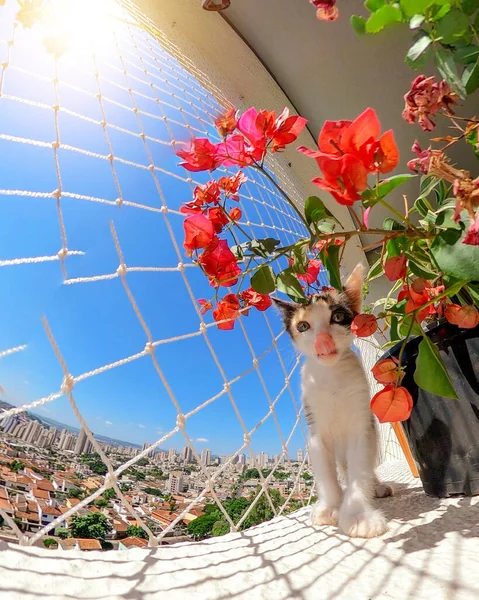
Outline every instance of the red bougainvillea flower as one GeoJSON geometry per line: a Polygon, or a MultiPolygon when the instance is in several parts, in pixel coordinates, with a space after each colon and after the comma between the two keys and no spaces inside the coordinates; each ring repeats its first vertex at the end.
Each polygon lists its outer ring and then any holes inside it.
{"type": "Polygon", "coordinates": [[[464,244],[479,246],[479,209],[476,212],[474,221],[471,224],[466,235],[463,240],[464,244]]]}
{"type": "Polygon", "coordinates": [[[289,109],[285,108],[284,109],[275,122],[273,135],[271,143],[271,148],[272,152],[277,152],[285,148],[285,146],[295,141],[307,123],[307,120],[302,117],[295,115],[289,115],[289,109]]]}
{"type": "Polygon", "coordinates": [[[234,176],[228,177],[221,177],[218,181],[218,185],[220,189],[224,191],[225,195],[232,199],[232,200],[239,201],[238,192],[243,183],[247,182],[247,178],[242,171],[238,171],[234,176]]]}
{"type": "Polygon", "coordinates": [[[222,137],[226,137],[226,136],[234,131],[237,125],[237,116],[238,112],[234,107],[223,114],[216,118],[214,122],[216,128],[218,132],[222,137]]]}
{"type": "Polygon", "coordinates": [[[367,337],[373,334],[377,330],[378,326],[377,320],[375,316],[370,314],[358,314],[353,320],[351,324],[351,331],[358,337],[367,337]]]}
{"type": "Polygon", "coordinates": [[[326,121],[319,135],[318,142],[319,151],[313,151],[301,146],[297,150],[311,157],[318,159],[324,154],[340,157],[344,155],[351,154],[360,160],[368,172],[377,172],[386,173],[392,170],[397,166],[399,159],[399,154],[392,131],[388,130],[379,138],[381,126],[376,113],[372,108],[368,108],[353,121],[326,121]]]}
{"type": "Polygon", "coordinates": [[[404,373],[398,366],[398,362],[397,359],[385,359],[378,362],[371,370],[373,375],[377,382],[386,385],[386,384],[395,383],[402,380],[404,373]]]}
{"type": "Polygon", "coordinates": [[[318,278],[321,266],[321,260],[313,259],[309,261],[307,268],[307,272],[304,274],[297,274],[297,278],[303,281],[309,285],[313,284],[318,278]]]}
{"type": "Polygon", "coordinates": [[[202,208],[194,202],[187,202],[189,203],[184,203],[180,208],[180,212],[183,214],[193,214],[202,213],[202,208]]]}
{"type": "Polygon", "coordinates": [[[221,163],[215,155],[216,153],[216,147],[206,138],[195,138],[181,150],[177,150],[176,154],[185,161],[179,164],[189,171],[197,172],[207,170],[215,170],[221,163]]]}
{"type": "Polygon", "coordinates": [[[264,311],[271,307],[272,301],[269,295],[261,294],[251,287],[241,293],[242,298],[248,306],[253,306],[260,311],[264,311]]]}
{"type": "Polygon", "coordinates": [[[408,419],[411,413],[413,406],[413,400],[407,389],[403,387],[397,387],[393,384],[389,384],[382,390],[375,394],[371,400],[370,407],[373,412],[381,423],[403,421],[408,419]]]}
{"type": "Polygon", "coordinates": [[[216,161],[220,164],[227,167],[236,165],[245,166],[251,165],[253,163],[253,159],[249,150],[245,145],[245,139],[242,135],[236,134],[226,138],[221,142],[215,145],[215,151],[214,156],[216,161]]]}
{"type": "Polygon", "coordinates": [[[441,156],[442,152],[438,150],[435,150],[430,147],[426,150],[422,150],[417,139],[412,145],[412,152],[418,157],[408,161],[407,166],[409,169],[417,173],[420,171],[424,174],[428,174],[429,166],[432,156],[441,156]]]}
{"type": "Polygon", "coordinates": [[[237,297],[233,294],[227,294],[222,301],[219,301],[216,308],[213,312],[213,317],[216,322],[225,320],[225,322],[218,323],[217,327],[221,330],[232,330],[234,327],[235,320],[239,315],[239,310],[240,306],[237,297]]]}
{"type": "Polygon", "coordinates": [[[404,279],[406,275],[407,260],[405,256],[401,255],[402,256],[392,257],[387,260],[384,265],[384,271],[387,278],[391,281],[396,281],[400,279],[404,279]]]}
{"type": "Polygon", "coordinates": [[[295,141],[307,123],[306,119],[296,115],[290,116],[286,107],[277,119],[274,111],[269,112],[264,110],[259,112],[252,106],[239,118],[237,127],[249,141],[252,147],[251,153],[254,159],[258,161],[262,159],[266,151],[267,146],[271,141],[271,151],[276,152],[283,149],[285,145],[295,141]]]}
{"type": "Polygon", "coordinates": [[[359,192],[363,191],[367,186],[367,172],[362,162],[357,158],[351,154],[346,154],[340,157],[334,157],[326,155],[322,155],[317,158],[317,162],[325,178],[315,178],[312,181],[316,186],[329,192],[339,204],[352,206],[360,197],[359,192]]]}
{"type": "Polygon", "coordinates": [[[198,214],[193,214],[185,218],[183,225],[185,233],[184,247],[188,250],[195,250],[207,247],[213,239],[214,235],[214,228],[212,222],[207,217],[200,213],[198,214]]]}
{"type": "Polygon", "coordinates": [[[448,83],[445,81],[436,82],[434,76],[428,77],[419,74],[414,80],[410,89],[404,97],[405,101],[405,107],[402,114],[403,118],[409,123],[413,123],[417,120],[424,131],[431,131],[435,128],[435,124],[430,117],[443,109],[450,115],[454,114],[451,108],[457,101],[458,97],[456,93],[452,91],[448,83]]]}
{"type": "Polygon", "coordinates": [[[456,304],[448,304],[444,311],[444,315],[447,321],[462,328],[468,329],[475,328],[479,323],[479,311],[472,305],[461,306],[456,304]]]}
{"type": "MultiPolygon", "coordinates": [[[[408,313],[421,309],[422,306],[444,291],[444,285],[433,287],[430,282],[422,278],[417,278],[409,287],[406,283],[398,296],[398,302],[407,299],[405,307],[405,312],[408,313]]],[[[432,304],[419,311],[418,317],[419,322],[423,321],[427,316],[436,314],[438,309],[432,304]]]]}
{"type": "Polygon", "coordinates": [[[197,301],[200,306],[200,314],[205,315],[208,311],[213,309],[213,306],[210,301],[209,301],[205,299],[198,299],[198,301],[197,301]]]}
{"type": "Polygon", "coordinates": [[[238,277],[241,273],[241,269],[237,264],[236,258],[229,248],[226,240],[219,240],[216,238],[205,250],[199,258],[199,261],[206,274],[210,277],[211,283],[215,288],[219,285],[226,286],[233,286],[237,283],[238,277]]]}
{"type": "Polygon", "coordinates": [[[222,209],[218,207],[213,207],[208,210],[208,218],[213,225],[215,233],[220,233],[225,225],[229,223],[229,219],[222,209]]]}
{"type": "Polygon", "coordinates": [[[240,220],[242,216],[242,213],[240,209],[236,207],[230,211],[229,216],[231,220],[236,221],[240,220]]]}
{"type": "Polygon", "coordinates": [[[339,11],[336,5],[336,0],[310,0],[310,3],[317,8],[316,15],[318,20],[331,21],[335,21],[339,15],[339,11]]]}
{"type": "Polygon", "coordinates": [[[204,184],[196,186],[193,194],[194,202],[200,206],[207,204],[217,204],[220,198],[220,189],[218,184],[214,179],[204,184]]]}

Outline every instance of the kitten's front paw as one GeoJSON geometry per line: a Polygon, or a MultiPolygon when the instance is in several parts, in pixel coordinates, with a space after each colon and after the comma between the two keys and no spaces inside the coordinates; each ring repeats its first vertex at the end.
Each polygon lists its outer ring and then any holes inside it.
{"type": "Polygon", "coordinates": [[[327,506],[323,504],[318,503],[313,506],[311,515],[311,519],[312,525],[331,525],[335,526],[338,524],[339,516],[339,508],[327,506]]]}
{"type": "Polygon", "coordinates": [[[378,498],[383,498],[388,497],[393,495],[393,488],[389,485],[385,483],[379,482],[378,481],[375,485],[375,497],[378,498]]]}
{"type": "Polygon", "coordinates": [[[358,514],[341,514],[339,523],[342,531],[351,537],[368,538],[377,537],[383,535],[387,530],[387,525],[386,520],[380,511],[370,509],[358,514]]]}

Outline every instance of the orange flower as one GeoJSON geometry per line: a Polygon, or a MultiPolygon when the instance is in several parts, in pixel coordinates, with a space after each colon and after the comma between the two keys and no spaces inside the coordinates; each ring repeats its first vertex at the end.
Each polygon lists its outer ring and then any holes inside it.
{"type": "Polygon", "coordinates": [[[479,312],[473,305],[467,305],[462,307],[456,304],[450,304],[445,308],[444,314],[448,322],[464,329],[471,329],[479,325],[479,312]]]}
{"type": "Polygon", "coordinates": [[[195,250],[207,247],[214,237],[214,228],[212,222],[206,217],[202,213],[189,215],[184,221],[183,224],[185,235],[184,247],[188,250],[195,250]]]}
{"type": "Polygon", "coordinates": [[[240,220],[242,216],[242,213],[240,209],[236,207],[230,211],[229,216],[231,220],[236,221],[240,220]]]}
{"type": "Polygon", "coordinates": [[[403,378],[404,374],[398,367],[398,361],[395,359],[385,359],[378,362],[371,370],[374,377],[378,383],[386,384],[395,383],[403,378]]]}
{"type": "Polygon", "coordinates": [[[215,233],[220,233],[224,227],[229,221],[227,216],[221,208],[217,207],[213,207],[208,210],[208,218],[213,225],[215,233]]]}
{"type": "Polygon", "coordinates": [[[387,278],[391,281],[396,281],[400,279],[404,279],[406,272],[407,259],[403,254],[402,256],[392,257],[388,259],[384,265],[384,271],[387,278]]]}
{"type": "Polygon", "coordinates": [[[231,198],[232,200],[239,201],[239,198],[237,194],[242,184],[246,182],[247,178],[240,169],[234,176],[228,177],[221,177],[218,181],[218,185],[220,189],[224,191],[225,195],[231,198]]]}
{"type": "Polygon", "coordinates": [[[260,311],[265,311],[272,305],[272,301],[269,295],[261,294],[251,287],[246,290],[242,292],[241,296],[247,305],[256,307],[260,311]]]}
{"type": "Polygon", "coordinates": [[[367,186],[367,172],[361,160],[350,154],[345,154],[340,157],[322,155],[317,158],[317,163],[325,178],[318,178],[312,179],[312,183],[321,189],[329,191],[334,198],[339,204],[351,206],[356,201],[360,199],[360,194],[367,186]]]}
{"type": "Polygon", "coordinates": [[[408,419],[411,413],[413,406],[413,400],[407,389],[403,387],[396,388],[394,384],[390,384],[373,396],[370,405],[372,411],[381,423],[403,421],[408,419]]]}
{"type": "Polygon", "coordinates": [[[377,320],[375,316],[370,314],[358,314],[353,320],[351,324],[351,331],[358,337],[367,337],[373,334],[377,330],[378,326],[377,320]]]}
{"type": "Polygon", "coordinates": [[[237,125],[237,116],[238,112],[234,107],[221,115],[214,121],[216,129],[221,136],[225,137],[234,131],[237,125]]]}
{"type": "Polygon", "coordinates": [[[198,299],[198,301],[197,301],[201,308],[200,309],[200,314],[205,315],[208,311],[213,309],[213,306],[210,301],[209,301],[205,299],[198,299]]]}

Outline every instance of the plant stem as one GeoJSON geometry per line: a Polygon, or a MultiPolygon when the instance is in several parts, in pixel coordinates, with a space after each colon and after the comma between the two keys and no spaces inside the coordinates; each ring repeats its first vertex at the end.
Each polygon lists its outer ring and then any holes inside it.
{"type": "Polygon", "coordinates": [[[397,217],[409,227],[417,233],[418,233],[422,235],[424,234],[419,230],[410,222],[408,218],[403,216],[400,212],[395,209],[387,202],[383,199],[381,199],[383,198],[379,199],[379,203],[389,210],[397,217]]]}
{"type": "Polygon", "coordinates": [[[314,234],[302,213],[298,208],[294,202],[289,196],[275,180],[267,171],[262,165],[252,165],[252,167],[262,172],[267,178],[281,194],[290,205],[297,214],[301,220],[312,237],[314,236],[314,234]]]}

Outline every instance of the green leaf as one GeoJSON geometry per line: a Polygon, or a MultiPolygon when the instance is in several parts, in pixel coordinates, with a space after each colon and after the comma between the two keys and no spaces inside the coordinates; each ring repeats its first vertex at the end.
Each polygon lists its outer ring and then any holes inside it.
{"type": "Polygon", "coordinates": [[[454,52],[454,57],[456,62],[462,64],[470,64],[476,62],[479,55],[479,48],[475,45],[470,44],[457,48],[454,52]]]}
{"type": "Polygon", "coordinates": [[[440,178],[434,175],[429,175],[421,177],[420,188],[420,195],[418,199],[427,197],[432,190],[439,184],[440,178]]]}
{"type": "Polygon", "coordinates": [[[435,260],[442,272],[446,274],[461,280],[472,281],[479,280],[479,246],[473,246],[462,243],[463,236],[461,231],[449,229],[442,232],[436,236],[431,247],[431,252],[435,260]]]}
{"type": "Polygon", "coordinates": [[[409,25],[410,29],[415,29],[419,28],[424,21],[425,19],[424,15],[416,14],[415,15],[411,17],[409,25]]]}
{"type": "Polygon", "coordinates": [[[402,337],[406,337],[410,332],[410,335],[417,336],[422,334],[422,329],[415,319],[413,315],[406,315],[402,320],[400,324],[399,330],[402,337]],[[415,320],[414,321],[411,330],[411,321],[415,320]]]}
{"type": "Polygon", "coordinates": [[[433,4],[434,4],[434,0],[400,0],[400,7],[407,18],[411,18],[415,15],[424,15],[427,9],[433,4]]]}
{"type": "Polygon", "coordinates": [[[467,65],[463,73],[462,77],[462,81],[465,87],[467,94],[470,95],[479,88],[479,59],[473,64],[467,65]]]}
{"type": "Polygon", "coordinates": [[[444,44],[453,45],[456,41],[462,37],[469,27],[469,20],[465,14],[458,8],[452,8],[446,15],[436,22],[436,34],[441,37],[444,44]]]}
{"type": "Polygon", "coordinates": [[[340,276],[339,261],[339,256],[340,246],[329,245],[331,246],[322,250],[320,254],[322,262],[328,273],[330,285],[339,291],[343,290],[340,276]]]}
{"type": "Polygon", "coordinates": [[[405,230],[404,225],[403,225],[397,221],[389,217],[388,217],[384,220],[383,224],[383,228],[389,231],[396,231],[405,230]]]}
{"type": "Polygon", "coordinates": [[[379,258],[371,267],[366,278],[367,281],[371,281],[379,277],[383,274],[383,268],[381,263],[381,259],[379,258]]]}
{"type": "Polygon", "coordinates": [[[429,210],[428,206],[424,198],[419,198],[415,201],[414,206],[421,216],[424,217],[426,216],[429,210]]]}
{"type": "Polygon", "coordinates": [[[247,242],[249,250],[258,256],[266,258],[272,253],[279,244],[279,240],[272,238],[263,238],[265,239],[252,240],[251,242],[247,242]]]}
{"type": "Polygon", "coordinates": [[[254,290],[262,294],[270,294],[276,289],[275,280],[273,269],[269,266],[261,266],[254,274],[251,278],[250,283],[254,290]]]}
{"type": "Polygon", "coordinates": [[[293,272],[303,274],[307,273],[307,266],[309,261],[307,256],[308,250],[307,245],[303,244],[298,244],[294,246],[292,250],[294,262],[293,263],[293,272]]]}
{"type": "Polygon", "coordinates": [[[276,286],[279,291],[284,293],[288,295],[292,300],[297,302],[304,303],[306,300],[304,293],[299,282],[290,269],[288,268],[279,273],[276,278],[276,286]]]}
{"type": "Polygon", "coordinates": [[[437,277],[437,273],[431,270],[421,263],[415,262],[413,256],[407,255],[409,260],[408,265],[411,272],[418,277],[420,277],[429,280],[435,279],[437,277]]]}
{"type": "Polygon", "coordinates": [[[447,2],[439,2],[436,0],[436,7],[432,7],[433,11],[432,18],[433,21],[437,21],[444,17],[451,9],[451,5],[446,1],[447,2]]]}
{"type": "Polygon", "coordinates": [[[479,306],[479,284],[475,283],[476,284],[470,283],[467,285],[467,289],[472,298],[477,306],[479,306]]]}
{"type": "Polygon", "coordinates": [[[386,26],[403,21],[403,16],[402,11],[398,7],[390,5],[384,5],[372,14],[367,21],[365,27],[367,33],[377,33],[384,29],[386,26]]]}
{"type": "Polygon", "coordinates": [[[419,387],[426,391],[440,396],[457,399],[457,395],[453,387],[437,347],[431,342],[426,335],[419,345],[419,352],[416,361],[416,369],[414,375],[414,380],[419,387]]]}
{"type": "Polygon", "coordinates": [[[376,11],[384,5],[386,4],[386,0],[366,0],[364,3],[365,8],[371,12],[375,12],[376,11]]]}
{"type": "Polygon", "coordinates": [[[473,147],[474,153],[477,158],[479,158],[479,137],[478,128],[477,128],[469,132],[465,138],[467,143],[471,145],[473,147]]]}
{"type": "Polygon", "coordinates": [[[395,341],[396,342],[400,340],[400,338],[398,328],[398,317],[394,316],[393,315],[390,319],[390,335],[391,341],[395,341]]]}
{"type": "Polygon", "coordinates": [[[357,35],[362,35],[366,33],[366,19],[357,15],[352,15],[350,19],[350,22],[357,35]]]}
{"type": "Polygon", "coordinates": [[[427,49],[431,45],[432,41],[428,35],[424,35],[420,37],[408,51],[406,56],[409,60],[413,62],[417,60],[427,49]]]}
{"type": "Polygon", "coordinates": [[[327,219],[331,219],[335,221],[340,224],[334,215],[326,207],[323,202],[318,196],[312,196],[307,198],[304,209],[305,213],[305,217],[308,224],[316,223],[322,220],[327,219]]]}
{"type": "Polygon", "coordinates": [[[436,65],[441,75],[450,85],[455,92],[462,98],[466,98],[466,91],[463,83],[458,73],[454,60],[454,56],[450,50],[441,49],[436,52],[435,57],[436,61],[436,65]]]}
{"type": "Polygon", "coordinates": [[[462,0],[461,7],[462,11],[467,15],[470,16],[474,14],[478,8],[478,4],[477,0],[462,0]]]}
{"type": "Polygon", "coordinates": [[[385,197],[404,182],[416,176],[412,174],[401,174],[389,178],[380,182],[380,183],[371,190],[367,190],[362,193],[362,203],[366,208],[374,206],[379,200],[385,197]]]}

